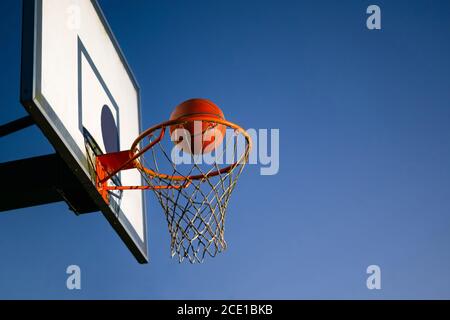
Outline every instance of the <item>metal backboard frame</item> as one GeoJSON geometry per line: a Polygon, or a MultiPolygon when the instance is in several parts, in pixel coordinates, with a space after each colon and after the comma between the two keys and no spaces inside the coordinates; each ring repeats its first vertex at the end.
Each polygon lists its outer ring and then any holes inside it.
{"type": "MultiPolygon", "coordinates": [[[[32,117],[49,141],[74,173],[85,188],[88,194],[135,257],[141,263],[148,263],[148,253],[145,196],[142,196],[143,218],[143,239],[138,234],[124,213],[115,211],[111,206],[106,203],[92,182],[92,178],[87,171],[84,161],[85,156],[80,148],[73,140],[70,134],[53,110],[51,106],[42,93],[41,88],[42,12],[43,0],[23,0],[21,80],[20,100],[22,104],[32,117]]],[[[83,0],[91,2],[109,38],[121,60],[137,92],[139,113],[140,113],[140,90],[136,80],[113,34],[97,1],[93,0],[83,0]]],[[[89,55],[81,40],[78,38],[79,55],[81,54],[89,61],[89,55]]],[[[141,132],[141,122],[139,118],[139,132],[141,132]]],[[[103,83],[100,74],[99,83],[103,83]]],[[[95,64],[93,68],[95,74],[95,64]]],[[[124,148],[129,146],[120,146],[124,148]]]]}

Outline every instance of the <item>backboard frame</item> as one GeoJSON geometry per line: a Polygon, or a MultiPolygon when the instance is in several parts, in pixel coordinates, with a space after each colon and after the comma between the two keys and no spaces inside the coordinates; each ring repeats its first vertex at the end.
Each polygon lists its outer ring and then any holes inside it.
{"type": "MultiPolygon", "coordinates": [[[[79,147],[75,144],[67,130],[58,118],[41,92],[41,52],[42,8],[43,0],[23,0],[22,31],[21,83],[20,96],[20,101],[57,152],[75,174],[89,195],[110,224],[135,257],[139,263],[148,263],[147,222],[145,196],[142,197],[143,205],[143,241],[139,236],[124,214],[117,215],[105,202],[86,172],[79,155],[76,151],[79,147]]],[[[141,111],[140,88],[100,7],[96,0],[90,0],[114,47],[133,84],[137,93],[139,114],[139,132],[141,132],[141,111]]]]}

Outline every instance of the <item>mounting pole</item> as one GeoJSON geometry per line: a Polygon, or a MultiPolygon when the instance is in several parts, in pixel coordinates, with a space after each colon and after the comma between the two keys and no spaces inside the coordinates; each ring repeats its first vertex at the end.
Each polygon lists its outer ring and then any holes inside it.
{"type": "Polygon", "coordinates": [[[47,155],[0,163],[0,179],[1,177],[0,190],[1,197],[0,206],[0,212],[50,203],[64,201],[69,205],[69,208],[77,214],[93,212],[99,210],[93,202],[84,187],[57,153],[47,155]]]}
{"type": "Polygon", "coordinates": [[[23,117],[0,126],[0,137],[4,137],[5,136],[21,130],[35,124],[34,121],[30,115],[23,117]]]}

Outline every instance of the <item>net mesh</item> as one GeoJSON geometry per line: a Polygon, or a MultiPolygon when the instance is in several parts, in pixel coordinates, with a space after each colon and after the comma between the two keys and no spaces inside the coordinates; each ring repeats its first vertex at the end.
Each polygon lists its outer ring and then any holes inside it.
{"type": "MultiPolygon", "coordinates": [[[[159,142],[139,159],[141,165],[155,172],[163,172],[168,175],[184,177],[181,179],[175,180],[153,175],[141,169],[142,175],[155,194],[165,213],[171,240],[171,257],[178,256],[179,263],[187,259],[192,263],[202,263],[207,255],[213,257],[228,248],[224,237],[226,211],[230,197],[238,179],[248,159],[249,153],[249,144],[241,134],[234,130],[226,130],[232,133],[226,135],[221,146],[215,149],[207,162],[200,155],[184,154],[184,161],[178,164],[173,158],[173,151],[178,152],[172,143],[159,142]],[[231,170],[225,172],[219,169],[224,168],[223,159],[234,159],[236,165],[232,166],[231,170]],[[200,176],[200,178],[193,180],[188,177],[200,176]],[[210,174],[216,171],[221,172],[215,176],[210,174]],[[243,149],[241,141],[246,141],[243,149]]],[[[148,143],[152,143],[157,134],[148,136],[148,143]]]]}

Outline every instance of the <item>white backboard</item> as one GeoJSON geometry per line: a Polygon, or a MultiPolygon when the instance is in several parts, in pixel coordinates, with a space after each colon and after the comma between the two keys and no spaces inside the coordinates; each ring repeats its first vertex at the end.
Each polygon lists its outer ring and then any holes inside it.
{"type": "MultiPolygon", "coordinates": [[[[97,2],[92,0],[23,0],[22,76],[21,101],[57,151],[75,173],[96,204],[128,247],[141,263],[148,262],[147,251],[146,219],[144,191],[132,190],[123,191],[112,196],[108,206],[95,187],[95,154],[127,150],[141,131],[140,124],[140,97],[139,88],[125,59],[97,2]]],[[[137,170],[127,170],[120,173],[116,180],[117,185],[143,185],[142,178],[137,170]]]]}

